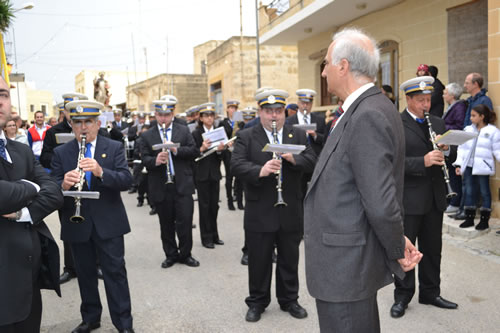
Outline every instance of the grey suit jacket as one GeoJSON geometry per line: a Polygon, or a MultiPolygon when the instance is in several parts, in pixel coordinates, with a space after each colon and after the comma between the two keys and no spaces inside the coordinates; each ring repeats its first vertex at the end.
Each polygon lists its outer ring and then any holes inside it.
{"type": "Polygon", "coordinates": [[[403,186],[405,153],[404,132],[400,115],[390,100],[383,96],[378,88],[372,87],[366,91],[350,106],[328,139],[316,165],[304,203],[305,223],[305,255],[307,284],[310,293],[313,297],[330,302],[345,302],[361,300],[372,296],[379,289],[393,281],[392,274],[405,277],[396,259],[404,258],[403,215],[403,186]]]}

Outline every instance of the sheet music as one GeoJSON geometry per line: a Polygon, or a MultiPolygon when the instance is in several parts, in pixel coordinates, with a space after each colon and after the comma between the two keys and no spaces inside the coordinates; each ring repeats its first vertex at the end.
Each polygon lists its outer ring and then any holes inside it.
{"type": "Polygon", "coordinates": [[[475,133],[467,132],[460,130],[448,130],[447,132],[443,134],[440,138],[436,140],[436,143],[440,144],[451,145],[460,145],[466,142],[471,139],[475,138],[479,134],[475,133]]]}
{"type": "Polygon", "coordinates": [[[303,151],[304,151],[306,147],[305,145],[285,144],[265,144],[267,145],[263,147],[262,151],[265,152],[270,152],[280,154],[290,153],[293,154],[299,154],[303,151]]]}
{"type": "Polygon", "coordinates": [[[218,146],[220,142],[225,143],[223,144],[227,143],[228,139],[227,135],[225,131],[224,127],[219,127],[209,132],[202,133],[202,136],[204,140],[209,139],[211,142],[210,148],[217,146],[218,146]]]}

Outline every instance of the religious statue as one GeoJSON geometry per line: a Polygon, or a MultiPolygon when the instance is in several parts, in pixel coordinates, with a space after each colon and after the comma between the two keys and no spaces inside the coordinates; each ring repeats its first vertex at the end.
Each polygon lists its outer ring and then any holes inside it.
{"type": "Polygon", "coordinates": [[[108,82],[104,77],[105,73],[100,71],[98,79],[97,77],[93,80],[94,86],[94,99],[99,102],[107,106],[109,105],[111,94],[109,91],[110,86],[109,86],[108,82]]]}

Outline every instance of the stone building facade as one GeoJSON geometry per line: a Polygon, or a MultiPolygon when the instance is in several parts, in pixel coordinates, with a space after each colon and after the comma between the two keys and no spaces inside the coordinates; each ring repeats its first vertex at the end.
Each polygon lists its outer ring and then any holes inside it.
{"type": "MultiPolygon", "coordinates": [[[[236,36],[227,40],[207,54],[207,62],[208,97],[211,101],[216,103],[218,112],[224,115],[225,103],[228,99],[236,99],[241,102],[240,106],[243,108],[247,106],[255,106],[254,94],[257,87],[257,64],[256,41],[255,37],[242,37],[236,36]]],[[[293,45],[260,46],[261,86],[269,86],[286,90],[291,94],[291,100],[296,101],[295,92],[298,88],[297,57],[297,48],[293,45]]]]}
{"type": "Polygon", "coordinates": [[[161,74],[151,78],[126,87],[127,97],[127,109],[134,111],[143,111],[148,112],[153,110],[152,103],[155,100],[160,99],[161,96],[169,94],[176,96],[178,103],[175,112],[177,114],[183,112],[191,106],[207,102],[208,99],[206,91],[207,87],[207,75],[175,74],[161,74]]]}

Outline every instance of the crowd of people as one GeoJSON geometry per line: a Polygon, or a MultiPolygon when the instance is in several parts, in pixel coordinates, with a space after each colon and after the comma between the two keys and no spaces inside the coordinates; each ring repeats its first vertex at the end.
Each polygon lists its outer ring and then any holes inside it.
{"type": "Polygon", "coordinates": [[[481,217],[476,229],[487,230],[491,211],[491,196],[488,179],[495,173],[495,161],[500,155],[500,132],[494,125],[496,117],[479,73],[469,73],[463,86],[470,97],[464,102],[461,83],[441,84],[436,66],[419,65],[415,77],[400,85],[407,107],[400,112],[396,109],[394,93],[390,86],[375,86],[380,57],[376,42],[363,32],[350,27],[335,34],[325,57],[323,74],[329,91],[339,98],[338,108],[326,117],[312,111],[316,92],[311,89],[297,89],[294,103],[287,103],[288,91],[266,86],[255,91],[256,108],[251,105],[240,110],[238,100],[227,100],[225,118],[219,120],[214,102],[189,107],[185,119],[175,117],[177,98],[169,94],[153,102],[154,111],[148,115],[139,111],[127,122],[121,110],[113,109],[115,120],[107,127],[98,119],[106,106],[75,92],[63,95],[60,121],[46,124],[43,112],[35,112],[35,125],[23,131],[18,117],[11,115],[10,96],[6,82],[0,78],[0,241],[10,253],[0,274],[0,305],[0,332],[39,332],[41,321],[41,288],[53,289],[60,295],[60,284],[77,277],[81,300],[81,323],[71,332],[82,333],[100,328],[102,311],[97,279],[103,279],[112,323],[119,332],[134,332],[124,249],[124,235],[132,230],[119,192],[137,193],[137,207],[149,203],[151,215],[158,215],[163,256],[160,266],[163,270],[179,263],[192,268],[201,266],[193,254],[194,194],[198,205],[200,242],[209,251],[225,244],[217,224],[223,164],[228,210],[243,209],[244,242],[241,263],[248,266],[247,322],[258,322],[271,301],[271,282],[275,265],[276,297],[281,309],[299,320],[309,315],[299,302],[299,245],[304,242],[307,288],[315,300],[321,332],[380,332],[377,290],[394,282],[394,303],[389,312],[393,318],[402,317],[416,292],[415,268],[418,264],[418,302],[446,309],[456,309],[458,305],[442,297],[440,283],[443,213],[466,219],[460,227],[472,227],[478,206],[481,217]],[[43,219],[58,209],[64,250],[63,272],[60,276],[59,251],[43,219]],[[476,134],[474,138],[457,147],[440,144],[434,141],[451,128],[476,134]],[[447,202],[446,167],[452,190],[459,194],[447,202]],[[29,258],[30,265],[19,265],[20,258],[29,258]]]}

